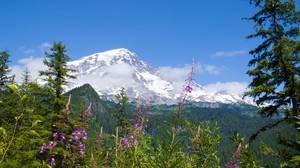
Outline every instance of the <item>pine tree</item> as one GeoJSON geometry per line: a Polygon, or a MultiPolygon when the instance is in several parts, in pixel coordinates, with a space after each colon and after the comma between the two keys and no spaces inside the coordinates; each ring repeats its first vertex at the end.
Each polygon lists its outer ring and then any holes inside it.
{"type": "Polygon", "coordinates": [[[126,113],[126,108],[128,104],[128,97],[126,95],[125,90],[126,89],[122,88],[118,96],[118,105],[116,113],[113,115],[115,116],[117,120],[117,124],[116,125],[119,129],[119,134],[122,138],[122,136],[126,136],[130,127],[130,123],[126,113]]]}
{"type": "Polygon", "coordinates": [[[28,86],[30,82],[30,76],[31,78],[30,73],[27,67],[26,68],[23,74],[22,75],[22,80],[23,80],[21,84],[21,90],[23,94],[27,91],[28,86]]]}
{"type": "MultiPolygon", "coordinates": [[[[254,58],[249,62],[249,66],[254,67],[247,72],[253,79],[249,86],[251,90],[245,93],[246,96],[253,96],[258,106],[259,105],[265,105],[260,108],[259,113],[260,115],[270,117],[277,113],[284,112],[284,118],[273,124],[267,125],[262,128],[249,139],[252,140],[261,132],[269,129],[284,121],[287,121],[293,124],[296,129],[300,114],[300,43],[299,39],[300,31],[299,25],[300,21],[300,12],[297,10],[295,0],[249,0],[260,10],[249,19],[255,22],[255,26],[256,32],[248,36],[248,38],[254,38],[259,37],[264,41],[254,49],[250,51],[254,58]]],[[[299,140],[293,140],[283,137],[277,142],[280,144],[292,148],[294,152],[290,153],[287,155],[282,151],[278,152],[283,154],[281,157],[287,159],[287,162],[283,163],[283,167],[300,167],[300,155],[299,140]]],[[[299,128],[297,133],[300,133],[299,128]]]]}
{"type": "Polygon", "coordinates": [[[299,91],[300,79],[300,69],[299,65],[300,59],[300,49],[299,32],[300,14],[296,7],[295,0],[250,0],[259,10],[255,15],[247,19],[254,21],[256,32],[248,36],[247,38],[255,38],[259,37],[264,41],[249,53],[255,57],[249,62],[249,66],[254,68],[247,71],[249,72],[246,73],[253,77],[253,79],[249,86],[251,90],[244,95],[254,97],[257,105],[266,105],[258,112],[263,116],[273,116],[276,112],[277,114],[280,107],[288,107],[287,110],[286,117],[289,118],[297,116],[300,114],[299,107],[300,95],[299,91]]]}
{"type": "Polygon", "coordinates": [[[64,92],[63,85],[69,84],[68,83],[67,79],[71,78],[75,78],[74,76],[70,75],[70,72],[75,71],[67,67],[67,62],[70,61],[70,57],[66,54],[66,47],[60,42],[57,43],[54,43],[54,44],[51,49],[52,53],[47,53],[46,51],[46,55],[49,58],[44,60],[44,64],[48,67],[48,69],[43,71],[39,71],[41,76],[46,76],[46,80],[51,89],[53,90],[55,99],[54,102],[54,106],[56,111],[59,111],[63,109],[65,102],[62,101],[63,99],[62,93],[64,92]]]}
{"type": "Polygon", "coordinates": [[[14,79],[14,76],[8,74],[12,71],[9,68],[8,63],[10,62],[9,59],[10,56],[7,50],[3,50],[5,51],[0,52],[0,90],[3,90],[7,84],[13,83],[14,79]]]}

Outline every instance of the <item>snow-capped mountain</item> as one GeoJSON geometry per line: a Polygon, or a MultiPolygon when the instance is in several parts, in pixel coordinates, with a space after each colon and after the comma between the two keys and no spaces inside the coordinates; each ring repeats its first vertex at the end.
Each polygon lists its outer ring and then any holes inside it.
{"type": "MultiPolygon", "coordinates": [[[[68,66],[77,71],[73,74],[78,78],[70,85],[69,89],[88,83],[93,86],[100,96],[107,97],[115,97],[119,92],[122,87],[125,88],[128,97],[132,99],[140,98],[151,103],[166,104],[174,104],[181,100],[183,96],[183,88],[184,80],[180,82],[176,81],[170,81],[161,77],[164,75],[159,75],[160,72],[141,60],[139,58],[136,54],[126,49],[122,48],[93,54],[72,62],[68,62],[68,66]]],[[[236,103],[243,102],[247,104],[252,102],[249,99],[245,100],[239,96],[222,91],[223,92],[212,92],[207,90],[202,86],[198,84],[194,84],[192,93],[189,93],[186,99],[189,101],[215,103],[236,103]]]]}

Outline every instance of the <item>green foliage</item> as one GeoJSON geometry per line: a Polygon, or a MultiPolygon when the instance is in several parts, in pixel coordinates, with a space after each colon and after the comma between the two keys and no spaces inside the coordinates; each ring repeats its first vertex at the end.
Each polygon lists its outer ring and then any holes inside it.
{"type": "Polygon", "coordinates": [[[5,50],[5,51],[0,52],[0,91],[4,89],[7,84],[10,84],[14,82],[14,76],[8,74],[12,71],[9,68],[8,63],[10,62],[9,59],[10,55],[9,55],[8,51],[5,50]]]}
{"type": "Polygon", "coordinates": [[[236,145],[236,150],[234,154],[232,156],[229,163],[225,166],[228,167],[234,167],[234,165],[237,165],[238,167],[245,168],[259,168],[261,167],[259,163],[257,161],[255,157],[253,152],[249,146],[250,145],[246,143],[244,138],[240,138],[238,131],[237,133],[236,131],[231,139],[236,145]]]}
{"type": "Polygon", "coordinates": [[[249,66],[255,67],[247,72],[253,79],[249,86],[251,90],[244,95],[255,97],[257,105],[266,105],[260,109],[259,113],[264,116],[271,116],[277,112],[278,112],[279,107],[290,105],[292,110],[291,113],[285,113],[287,118],[291,115],[296,116],[300,114],[299,109],[300,92],[299,91],[299,77],[300,73],[299,68],[299,63],[300,59],[299,55],[300,51],[299,42],[299,33],[300,13],[296,8],[295,0],[288,0],[284,1],[278,0],[251,0],[259,10],[255,15],[248,19],[254,21],[256,33],[249,35],[248,38],[254,38],[259,37],[263,39],[263,43],[249,52],[255,57],[249,61],[249,66]]]}
{"type": "MultiPolygon", "coordinates": [[[[266,119],[258,118],[253,112],[257,108],[244,105],[215,105],[216,109],[201,107],[201,103],[196,105],[186,104],[185,96],[192,91],[194,68],[190,73],[182,102],[175,106],[169,106],[165,105],[140,107],[139,102],[135,103],[129,102],[124,89],[120,92],[117,103],[108,101],[103,101],[91,86],[87,84],[77,88],[63,95],[63,85],[68,84],[68,79],[73,77],[68,73],[72,71],[65,66],[69,58],[65,53],[65,46],[60,43],[55,43],[51,49],[52,53],[47,53],[47,58],[44,62],[48,69],[39,73],[46,77],[47,85],[43,86],[30,82],[30,76],[28,70],[24,71],[21,87],[7,82],[3,85],[6,89],[0,88],[0,167],[123,167],[204,167],[220,168],[227,163],[226,167],[260,167],[260,163],[265,166],[278,167],[281,162],[281,167],[299,167],[300,161],[299,137],[295,138],[296,132],[291,126],[277,118],[266,119]],[[258,142],[254,142],[250,145],[236,132],[230,143],[225,137],[232,134],[234,129],[238,130],[242,136],[248,137],[264,124],[277,125],[277,132],[273,130],[264,135],[257,135],[258,142]],[[270,156],[270,152],[277,156],[285,156],[283,160],[271,163],[269,157],[263,157],[257,147],[260,142],[269,142],[264,144],[262,151],[270,156]],[[279,148],[272,138],[279,132],[286,133],[279,137],[279,143],[283,146],[279,148]],[[133,116],[131,121],[129,115],[133,116]],[[65,96],[69,96],[68,101],[65,96]]],[[[257,57],[250,62],[257,65],[256,69],[249,70],[249,74],[260,75],[253,83],[252,90],[248,94],[258,98],[258,103],[273,101],[279,106],[292,104],[293,109],[287,108],[283,110],[291,123],[299,130],[300,126],[299,117],[295,115],[294,100],[298,100],[299,90],[293,81],[299,82],[299,74],[294,73],[294,77],[287,78],[275,73],[293,72],[298,60],[299,49],[294,48],[296,44],[291,37],[294,32],[290,31],[290,36],[286,35],[274,44],[264,46],[275,54],[263,56],[261,51],[257,49],[252,51],[257,57]],[[279,99],[270,99],[275,95],[280,95],[279,99]],[[282,86],[283,90],[277,93],[278,86],[282,86]],[[285,58],[276,62],[275,58],[285,58]],[[287,69],[279,71],[283,66],[287,69]],[[284,80],[290,79],[289,83],[284,80]]],[[[2,51],[3,62],[4,74],[9,71],[6,65],[9,55],[2,51]]],[[[268,13],[261,13],[251,19],[258,21],[258,27],[262,28],[264,19],[260,20],[260,14],[270,14],[268,13]]],[[[268,33],[262,37],[267,37],[269,32],[262,30],[256,36],[268,33]]],[[[272,6],[272,2],[282,4],[275,0],[266,2],[272,6]]],[[[282,3],[285,8],[293,3],[282,3]]],[[[263,115],[274,115],[262,110],[263,115]]],[[[256,1],[257,7],[265,1],[256,1]]],[[[275,33],[276,38],[281,36],[275,33]]]]}
{"type": "Polygon", "coordinates": [[[128,103],[128,98],[125,93],[125,89],[123,88],[122,88],[117,98],[118,98],[117,110],[114,115],[115,116],[117,120],[116,127],[120,128],[119,129],[119,134],[120,136],[124,136],[128,134],[129,130],[127,129],[130,127],[130,123],[128,118],[127,115],[126,111],[126,107],[128,103]]]}
{"type": "Polygon", "coordinates": [[[67,67],[67,62],[70,61],[70,57],[65,54],[66,50],[66,47],[61,42],[55,43],[54,43],[51,49],[52,53],[46,53],[46,54],[48,58],[44,60],[44,64],[48,67],[48,69],[43,71],[40,71],[40,75],[46,77],[46,79],[45,79],[48,83],[49,87],[53,90],[54,94],[54,102],[55,110],[58,112],[63,109],[64,103],[64,102],[62,98],[63,89],[63,85],[65,85],[68,83],[67,79],[70,78],[76,78],[69,73],[73,71],[73,70],[67,67]]]}
{"type": "MultiPolygon", "coordinates": [[[[250,2],[259,8],[258,12],[248,19],[254,21],[256,32],[248,36],[248,38],[255,38],[259,37],[264,41],[259,46],[249,52],[255,57],[249,61],[249,66],[255,67],[247,72],[253,79],[249,86],[251,90],[244,95],[255,97],[257,105],[263,105],[259,111],[260,115],[270,117],[277,113],[283,113],[284,118],[276,123],[267,125],[261,128],[253,137],[257,136],[259,133],[276,126],[280,123],[287,120],[297,128],[297,120],[300,114],[300,73],[299,69],[300,55],[300,44],[299,37],[300,31],[299,27],[300,19],[300,13],[296,7],[296,2],[293,0],[251,0],[250,2]]],[[[287,164],[286,160],[282,165],[284,167],[298,167],[297,159],[299,155],[298,142],[293,139],[290,139],[286,137],[281,137],[278,142],[278,143],[291,148],[288,153],[284,150],[273,149],[267,145],[263,145],[263,149],[264,153],[268,153],[272,152],[275,156],[279,156],[284,159],[293,162],[293,164],[287,164]]]]}
{"type": "MultiPolygon", "coordinates": [[[[19,88],[15,85],[7,85],[9,91],[7,97],[15,98],[12,100],[2,101],[1,105],[5,106],[12,103],[10,102],[15,100],[15,106],[8,108],[3,108],[0,112],[2,114],[8,114],[12,113],[13,114],[5,117],[10,121],[15,121],[13,122],[2,122],[3,126],[1,130],[6,130],[2,132],[4,136],[1,140],[1,156],[0,167],[37,167],[41,166],[40,161],[36,159],[39,148],[40,145],[43,141],[50,133],[43,127],[43,123],[45,120],[44,116],[39,115],[37,110],[31,105],[32,97],[27,94],[21,94],[19,88]]],[[[29,91],[34,88],[29,87],[29,91]]]]}
{"type": "Polygon", "coordinates": [[[192,167],[200,167],[204,168],[209,167],[213,167],[215,168],[220,167],[220,159],[218,155],[218,152],[216,147],[219,145],[221,138],[219,131],[219,129],[217,123],[213,125],[208,121],[204,122],[201,122],[200,124],[195,131],[193,139],[191,139],[192,144],[190,153],[190,158],[192,163],[192,167]]]}

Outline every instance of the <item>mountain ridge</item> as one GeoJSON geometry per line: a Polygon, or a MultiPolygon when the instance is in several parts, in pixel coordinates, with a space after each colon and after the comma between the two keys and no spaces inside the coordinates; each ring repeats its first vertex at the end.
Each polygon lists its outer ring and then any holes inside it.
{"type": "MultiPolygon", "coordinates": [[[[75,61],[68,62],[67,66],[77,71],[73,75],[77,77],[77,78],[68,89],[70,89],[88,83],[94,88],[101,97],[112,98],[119,93],[121,87],[125,88],[127,96],[131,99],[141,99],[150,103],[157,104],[177,104],[182,98],[184,81],[172,81],[165,79],[161,76],[159,71],[140,59],[136,53],[132,52],[125,48],[116,49],[92,54],[75,61]]],[[[222,103],[227,104],[240,103],[253,104],[250,98],[243,99],[238,95],[236,95],[222,91],[210,92],[199,84],[195,83],[192,93],[187,96],[186,100],[191,102],[222,103]]]]}

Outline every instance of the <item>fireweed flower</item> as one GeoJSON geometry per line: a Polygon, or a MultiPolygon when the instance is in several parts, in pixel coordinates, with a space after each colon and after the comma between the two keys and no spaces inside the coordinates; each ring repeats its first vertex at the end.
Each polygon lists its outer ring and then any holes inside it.
{"type": "Polygon", "coordinates": [[[55,131],[52,135],[53,139],[56,139],[58,137],[58,133],[56,132],[55,131]]]}
{"type": "Polygon", "coordinates": [[[80,149],[84,149],[85,147],[85,145],[81,142],[79,142],[78,147],[80,149]]]}
{"type": "Polygon", "coordinates": [[[131,144],[127,138],[128,137],[124,137],[123,139],[123,143],[126,148],[128,148],[132,145],[131,144]]]}
{"type": "Polygon", "coordinates": [[[86,134],[85,130],[74,130],[72,133],[73,136],[78,136],[84,138],[82,139],[87,139],[87,132],[86,134]]]}
{"type": "Polygon", "coordinates": [[[132,133],[134,134],[130,134],[130,138],[133,139],[136,137],[136,134],[132,133]]]}
{"type": "Polygon", "coordinates": [[[54,156],[51,156],[49,161],[51,166],[54,166],[56,163],[54,156]]]}
{"type": "Polygon", "coordinates": [[[138,141],[136,140],[134,140],[133,145],[136,146],[138,145],[138,141]]]}
{"type": "Polygon", "coordinates": [[[135,124],[135,128],[136,130],[140,130],[142,126],[142,120],[140,119],[138,119],[135,124]]]}
{"type": "Polygon", "coordinates": [[[184,81],[186,81],[186,85],[184,85],[184,87],[183,91],[186,93],[191,93],[193,89],[193,88],[191,87],[195,85],[194,74],[195,76],[195,71],[194,58],[192,62],[192,67],[190,72],[188,74],[188,78],[184,81]]]}
{"type": "Polygon", "coordinates": [[[184,91],[190,93],[192,92],[193,88],[190,86],[185,86],[184,91]]]}
{"type": "Polygon", "coordinates": [[[242,149],[242,144],[240,143],[237,148],[235,152],[231,158],[229,163],[224,166],[227,168],[238,168],[237,163],[236,165],[236,161],[238,158],[242,149]]]}
{"type": "Polygon", "coordinates": [[[47,149],[47,145],[44,143],[43,143],[40,150],[40,153],[42,153],[47,149]]]}
{"type": "Polygon", "coordinates": [[[53,141],[51,141],[49,145],[50,150],[51,149],[55,147],[57,143],[53,141]]]}
{"type": "Polygon", "coordinates": [[[227,164],[226,163],[225,168],[238,168],[237,164],[227,164]]]}
{"type": "Polygon", "coordinates": [[[65,139],[65,133],[61,133],[60,136],[60,141],[58,141],[62,144],[65,139]]]}
{"type": "Polygon", "coordinates": [[[71,149],[71,145],[69,144],[68,143],[66,147],[69,151],[71,149]]]}
{"type": "MultiPolygon", "coordinates": [[[[79,157],[82,158],[84,153],[85,147],[84,143],[82,141],[83,139],[87,139],[87,133],[83,130],[74,130],[72,133],[71,139],[69,139],[69,142],[71,143],[75,143],[76,144],[78,149],[79,149],[79,157]]],[[[68,150],[72,150],[71,147],[71,145],[69,144],[68,143],[67,148],[68,150]]]]}

